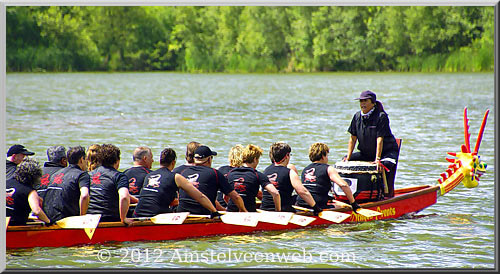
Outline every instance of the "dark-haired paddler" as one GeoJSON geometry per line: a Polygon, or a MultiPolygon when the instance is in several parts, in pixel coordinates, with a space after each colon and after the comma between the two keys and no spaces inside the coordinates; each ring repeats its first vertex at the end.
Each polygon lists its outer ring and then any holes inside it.
{"type": "Polygon", "coordinates": [[[89,195],[90,181],[90,177],[87,171],[87,164],[85,148],[80,145],[75,147],[70,147],[67,153],[67,158],[70,165],[62,169],[53,174],[50,178],[50,182],[46,190],[43,204],[43,208],[49,218],[54,222],[69,216],[85,215],[87,211],[90,199],[89,195]]]}
{"type": "Polygon", "coordinates": [[[130,197],[128,189],[129,185],[128,179],[124,173],[118,171],[120,163],[120,149],[112,144],[103,144],[100,149],[98,155],[101,166],[91,171],[89,174],[91,178],[90,191],[90,201],[87,214],[101,214],[101,221],[110,222],[120,221],[126,224],[130,224],[134,221],[126,217],[130,203],[130,197]]]}
{"type": "Polygon", "coordinates": [[[208,198],[196,188],[185,178],[181,175],[170,171],[175,167],[176,161],[176,154],[174,150],[170,148],[166,148],[161,152],[160,159],[160,168],[148,174],[145,179],[143,187],[140,193],[140,199],[134,213],[134,217],[151,217],[158,214],[172,212],[171,203],[177,196],[177,190],[181,189],[201,205],[211,212],[211,217],[219,216],[214,206],[208,198]]]}

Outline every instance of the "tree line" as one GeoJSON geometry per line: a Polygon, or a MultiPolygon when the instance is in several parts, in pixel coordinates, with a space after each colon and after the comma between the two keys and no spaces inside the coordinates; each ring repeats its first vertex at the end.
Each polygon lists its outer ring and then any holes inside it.
{"type": "Polygon", "coordinates": [[[372,6],[299,6],[281,7],[259,6],[216,6],[144,7],[114,6],[108,7],[80,6],[7,7],[7,71],[173,71],[196,72],[311,72],[336,71],[494,71],[494,7],[456,6],[394,6],[390,7],[372,6]]]}

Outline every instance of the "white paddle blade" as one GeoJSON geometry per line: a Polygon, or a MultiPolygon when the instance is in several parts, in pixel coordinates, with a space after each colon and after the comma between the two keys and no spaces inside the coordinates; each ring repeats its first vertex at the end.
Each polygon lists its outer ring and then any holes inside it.
{"type": "Polygon", "coordinates": [[[99,222],[101,215],[102,214],[86,214],[88,215],[77,216],[73,216],[64,218],[56,222],[56,224],[62,228],[78,229],[89,228],[96,228],[99,222]]]}
{"type": "Polygon", "coordinates": [[[319,217],[332,222],[339,223],[340,223],[351,216],[352,215],[344,213],[332,211],[323,211],[319,213],[319,217]]]}
{"type": "Polygon", "coordinates": [[[259,210],[259,221],[263,222],[276,224],[283,225],[287,225],[293,215],[293,213],[289,212],[274,212],[259,210]]]}
{"type": "Polygon", "coordinates": [[[55,223],[62,228],[83,229],[89,238],[91,240],[95,231],[97,226],[98,226],[101,214],[88,214],[86,215],[78,216],[74,216],[63,218],[55,223]]]}
{"type": "Polygon", "coordinates": [[[315,220],[317,218],[305,216],[294,214],[293,215],[289,222],[294,224],[302,226],[306,226],[308,225],[315,220]]]}
{"type": "Polygon", "coordinates": [[[362,209],[357,209],[359,210],[355,212],[359,214],[360,214],[368,218],[378,216],[383,214],[377,211],[361,208],[362,209]]]}
{"type": "Polygon", "coordinates": [[[240,225],[245,226],[249,226],[253,227],[257,226],[259,219],[259,213],[236,212],[235,212],[229,212],[219,217],[223,220],[221,221],[227,224],[240,225]]]}
{"type": "Polygon", "coordinates": [[[159,214],[151,218],[151,221],[156,224],[182,224],[189,214],[189,212],[182,212],[180,213],[169,213],[159,214]]]}

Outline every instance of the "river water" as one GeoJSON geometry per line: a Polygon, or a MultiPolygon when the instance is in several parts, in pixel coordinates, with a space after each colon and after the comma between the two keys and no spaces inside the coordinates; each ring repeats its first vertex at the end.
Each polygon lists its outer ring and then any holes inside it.
{"type": "Polygon", "coordinates": [[[436,204],[420,212],[417,218],[342,225],[282,232],[267,232],[242,236],[225,236],[162,242],[131,242],[64,248],[38,248],[6,251],[7,268],[163,268],[256,268],[491,268],[495,267],[494,130],[494,73],[435,73],[431,74],[393,73],[255,74],[115,73],[45,73],[40,74],[8,74],[6,85],[6,148],[19,142],[36,153],[35,158],[42,163],[47,160],[45,152],[48,146],[57,145],[71,146],[98,143],[113,143],[121,149],[121,171],[132,166],[132,150],[141,144],[151,147],[155,156],[154,168],[159,167],[158,156],[164,147],[173,147],[178,155],[178,164],[182,163],[186,143],[193,140],[206,144],[219,153],[214,162],[215,168],[226,164],[228,151],[233,145],[253,143],[265,149],[258,169],[262,171],[270,162],[268,155],[270,144],[275,141],[287,141],[292,147],[292,161],[300,171],[309,164],[307,149],[313,142],[326,142],[330,148],[330,164],[334,164],[346,153],[348,137],[347,129],[353,115],[360,107],[354,99],[366,88],[376,92],[389,115],[392,130],[395,136],[403,139],[395,187],[403,187],[435,183],[448,164],[445,160],[448,152],[458,152],[463,141],[463,108],[468,107],[471,132],[471,146],[475,145],[477,133],[485,110],[491,109],[480,151],[481,158],[489,165],[477,188],[467,189],[460,184],[455,190],[439,198],[436,204]],[[104,252],[111,257],[103,259],[97,255],[104,252]],[[290,257],[290,253],[299,253],[299,257],[290,257]]]}

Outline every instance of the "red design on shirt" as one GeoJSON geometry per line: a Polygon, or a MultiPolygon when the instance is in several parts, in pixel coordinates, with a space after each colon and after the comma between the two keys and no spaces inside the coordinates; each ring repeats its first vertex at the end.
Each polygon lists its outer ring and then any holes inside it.
{"type": "Polygon", "coordinates": [[[13,196],[16,190],[14,189],[16,188],[10,188],[6,190],[6,204],[8,205],[12,205],[14,204],[14,200],[13,196]]]}
{"type": "Polygon", "coordinates": [[[43,175],[42,179],[41,177],[40,185],[43,186],[48,186],[49,184],[49,182],[50,174],[46,173],[48,174],[43,175]]]}
{"type": "Polygon", "coordinates": [[[53,183],[56,184],[62,184],[63,180],[62,182],[62,179],[64,175],[64,173],[59,173],[61,174],[57,174],[54,178],[54,179],[53,183]]]}
{"type": "Polygon", "coordinates": [[[276,173],[272,173],[274,174],[271,174],[267,176],[270,182],[276,187],[278,187],[278,183],[277,180],[278,174],[276,173]]]}
{"type": "Polygon", "coordinates": [[[102,173],[98,172],[92,176],[92,184],[99,185],[101,184],[100,178],[101,174],[102,173]]]}
{"type": "Polygon", "coordinates": [[[241,193],[246,191],[246,185],[244,183],[244,178],[242,177],[235,180],[234,181],[234,188],[237,192],[241,193]]]}
{"type": "Polygon", "coordinates": [[[305,181],[308,182],[315,182],[316,180],[316,176],[314,175],[315,171],[315,168],[312,168],[305,171],[305,181]]]}
{"type": "Polygon", "coordinates": [[[138,193],[138,191],[139,191],[137,186],[136,185],[136,180],[135,178],[131,178],[130,180],[129,178],[129,192],[132,194],[138,193]]]}

